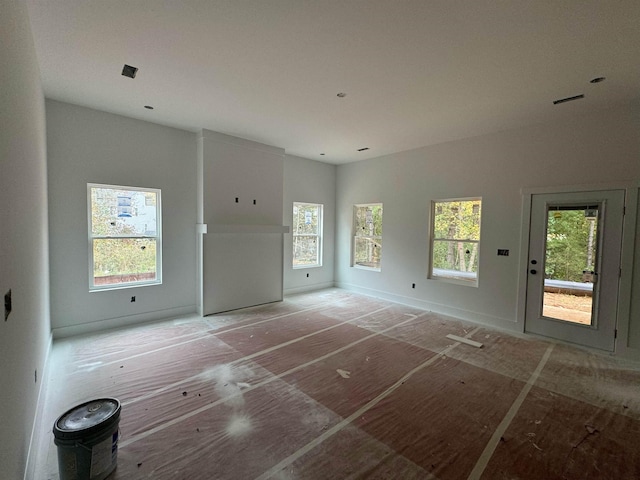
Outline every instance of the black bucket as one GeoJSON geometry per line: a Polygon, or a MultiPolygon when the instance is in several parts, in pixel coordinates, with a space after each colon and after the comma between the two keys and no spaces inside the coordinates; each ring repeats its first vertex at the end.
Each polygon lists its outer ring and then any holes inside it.
{"type": "Polygon", "coordinates": [[[58,461],[60,480],[104,480],[117,466],[118,429],[121,410],[121,403],[116,398],[101,398],[84,403],[73,408],[62,415],[56,421],[53,428],[54,442],[58,448],[58,461]]]}

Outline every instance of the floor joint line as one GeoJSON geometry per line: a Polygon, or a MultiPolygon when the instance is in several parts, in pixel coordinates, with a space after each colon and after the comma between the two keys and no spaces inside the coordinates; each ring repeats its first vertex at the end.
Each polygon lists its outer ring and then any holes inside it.
{"type": "MultiPolygon", "coordinates": [[[[392,385],[373,399],[346,418],[326,431],[321,435],[308,443],[256,478],[255,480],[266,480],[290,465],[298,459],[326,440],[339,432],[391,394],[401,386],[407,380],[416,373],[425,368],[433,364],[461,344],[460,342],[456,342],[448,346],[405,374],[392,385]]],[[[481,329],[481,327],[477,327],[464,336],[467,338],[471,336],[481,329]]]]}
{"type": "Polygon", "coordinates": [[[537,380],[542,370],[546,364],[553,350],[554,344],[548,346],[537,367],[528,380],[513,403],[505,416],[494,432],[484,449],[469,476],[467,480],[479,480],[494,453],[500,440],[515,417],[524,401],[537,380]]]}

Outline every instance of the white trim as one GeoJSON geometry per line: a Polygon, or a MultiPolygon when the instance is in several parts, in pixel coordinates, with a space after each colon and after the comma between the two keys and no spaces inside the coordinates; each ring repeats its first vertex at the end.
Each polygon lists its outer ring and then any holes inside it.
{"type": "Polygon", "coordinates": [[[324,217],[324,204],[307,202],[298,202],[294,201],[292,205],[292,213],[296,208],[296,206],[307,207],[313,207],[316,209],[317,223],[317,230],[315,234],[311,234],[307,233],[303,234],[297,234],[295,230],[297,216],[293,214],[292,221],[291,231],[292,233],[292,260],[291,265],[293,270],[297,269],[319,267],[323,267],[323,260],[324,240],[323,235],[324,231],[323,227],[324,217]],[[309,237],[316,238],[317,246],[316,262],[312,264],[302,265],[295,265],[295,251],[296,237],[309,237]]]}
{"type": "Polygon", "coordinates": [[[431,199],[428,237],[427,280],[433,280],[458,285],[478,288],[480,277],[480,249],[482,226],[482,196],[466,197],[447,199],[431,199]],[[461,239],[435,238],[435,229],[436,207],[437,203],[470,202],[478,201],[480,206],[479,219],[479,240],[461,239]],[[476,254],[478,267],[475,273],[475,278],[467,280],[460,279],[459,276],[453,276],[439,275],[434,273],[435,270],[445,271],[445,269],[433,269],[433,256],[435,244],[437,241],[444,242],[454,242],[473,243],[477,244],[477,250],[476,254]]]}
{"type": "Polygon", "coordinates": [[[334,282],[324,282],[322,283],[314,284],[297,287],[286,289],[283,291],[284,296],[313,291],[321,290],[329,288],[333,288],[335,286],[334,282]]]}
{"type": "Polygon", "coordinates": [[[53,334],[50,332],[44,360],[43,368],[40,374],[40,382],[36,404],[36,410],[34,416],[27,457],[26,465],[23,480],[34,480],[39,458],[37,457],[42,453],[39,449],[41,440],[41,426],[44,422],[44,414],[48,384],[50,365],[50,357],[53,344],[53,334]]]}
{"type": "Polygon", "coordinates": [[[358,238],[363,239],[367,239],[371,241],[376,241],[380,244],[380,248],[382,252],[382,241],[383,235],[357,235],[356,228],[357,209],[364,207],[380,207],[382,210],[382,222],[384,222],[384,208],[382,202],[375,202],[373,203],[361,203],[353,205],[352,214],[352,231],[351,236],[352,240],[351,245],[351,267],[372,271],[380,272],[382,265],[382,254],[380,257],[380,267],[370,267],[359,264],[355,262],[356,242],[358,238]]]}
{"type": "MultiPolygon", "coordinates": [[[[631,318],[634,259],[636,236],[640,232],[636,231],[638,224],[638,202],[640,194],[640,182],[634,187],[628,188],[625,193],[625,215],[623,219],[623,232],[621,258],[621,275],[619,279],[619,291],[617,317],[617,337],[614,351],[621,356],[640,360],[640,349],[629,347],[629,334],[631,318]]],[[[640,252],[635,252],[635,255],[640,255],[640,252]]]]}
{"type": "Polygon", "coordinates": [[[516,322],[511,319],[506,319],[455,307],[449,305],[432,302],[417,298],[364,287],[357,285],[341,282],[335,282],[335,287],[382,299],[432,312],[457,318],[458,319],[510,332],[519,332],[516,322]]]}
{"type": "Polygon", "coordinates": [[[142,286],[162,284],[162,218],[161,189],[156,188],[118,185],[91,183],[87,183],[87,218],[89,291],[93,292],[142,286]],[[143,193],[152,193],[156,195],[155,209],[156,235],[93,235],[93,222],[92,213],[93,209],[92,196],[92,189],[98,189],[142,192],[143,193]],[[95,240],[103,240],[106,239],[147,239],[155,241],[156,249],[156,264],[155,279],[103,285],[95,285],[93,247],[95,240]]]}
{"type": "Polygon", "coordinates": [[[153,322],[186,315],[196,313],[196,304],[185,306],[148,312],[108,319],[98,320],[86,323],[55,328],[52,329],[53,338],[56,340],[62,338],[90,333],[142,323],[153,322]]]}
{"type": "Polygon", "coordinates": [[[621,258],[622,274],[619,280],[619,290],[617,316],[617,336],[614,347],[613,355],[640,361],[640,349],[629,347],[630,312],[632,299],[633,273],[633,263],[635,243],[636,225],[638,218],[638,199],[640,187],[640,182],[636,181],[549,187],[525,187],[521,189],[522,199],[521,229],[518,283],[518,296],[516,310],[516,322],[518,326],[518,331],[525,333],[525,321],[527,294],[529,244],[531,225],[531,204],[533,195],[542,194],[553,194],[600,191],[625,190],[625,215],[623,221],[623,234],[621,258]]]}

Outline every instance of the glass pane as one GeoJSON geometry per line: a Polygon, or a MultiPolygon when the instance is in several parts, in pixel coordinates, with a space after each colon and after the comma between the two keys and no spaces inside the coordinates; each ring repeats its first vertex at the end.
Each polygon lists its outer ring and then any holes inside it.
{"type": "Polygon", "coordinates": [[[547,235],[546,239],[544,295],[543,300],[543,316],[565,321],[589,325],[593,323],[593,297],[598,245],[598,206],[582,206],[580,207],[550,207],[547,217],[547,235]]]}
{"type": "Polygon", "coordinates": [[[119,238],[115,239],[93,239],[94,286],[109,285],[116,285],[144,281],[153,281],[157,279],[156,268],[156,240],[143,238],[119,238]]]}
{"type": "Polygon", "coordinates": [[[319,265],[318,248],[318,238],[314,236],[293,236],[293,266],[314,266],[319,265]]]}
{"type": "Polygon", "coordinates": [[[454,240],[480,240],[480,232],[481,200],[452,201],[436,202],[434,206],[434,238],[454,240]]]}
{"type": "Polygon", "coordinates": [[[293,212],[293,234],[312,234],[317,235],[319,230],[318,228],[320,222],[319,205],[294,203],[293,212]]]}
{"type": "Polygon", "coordinates": [[[382,216],[383,210],[382,205],[376,205],[364,205],[355,207],[355,236],[382,236],[382,216]]]}
{"type": "Polygon", "coordinates": [[[434,240],[433,251],[433,266],[432,273],[434,278],[443,277],[469,281],[473,282],[477,281],[478,263],[478,252],[479,244],[474,242],[468,242],[441,240],[434,240]]]}
{"type": "Polygon", "coordinates": [[[157,196],[155,192],[96,187],[91,187],[91,232],[93,236],[104,236],[135,235],[153,236],[157,235],[157,196]]]}
{"type": "Polygon", "coordinates": [[[381,269],[380,268],[381,251],[382,247],[380,239],[364,237],[355,237],[354,254],[354,264],[371,268],[381,269]]]}

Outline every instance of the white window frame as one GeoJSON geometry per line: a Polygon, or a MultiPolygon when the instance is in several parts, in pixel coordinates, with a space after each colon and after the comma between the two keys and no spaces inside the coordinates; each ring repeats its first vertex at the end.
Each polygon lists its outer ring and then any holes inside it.
{"type": "Polygon", "coordinates": [[[316,268],[322,266],[323,256],[323,204],[304,202],[293,202],[293,207],[292,212],[297,206],[306,207],[316,207],[317,211],[317,231],[315,234],[303,233],[297,233],[296,220],[294,217],[292,224],[292,269],[316,268]],[[310,237],[316,239],[317,250],[316,263],[310,264],[296,264],[295,251],[296,237],[310,237]]]}
{"type": "Polygon", "coordinates": [[[429,265],[428,278],[434,280],[460,285],[478,287],[480,274],[480,248],[481,234],[482,212],[482,197],[465,197],[463,198],[455,198],[432,200],[431,205],[430,236],[429,249],[429,265]],[[460,202],[474,202],[476,201],[480,202],[479,223],[478,239],[460,238],[451,239],[447,238],[435,238],[435,223],[437,206],[439,203],[460,202]],[[433,259],[435,243],[439,241],[444,242],[460,242],[477,244],[476,256],[478,264],[478,268],[474,275],[466,272],[444,270],[440,269],[434,269],[434,263],[433,259]]]}
{"type": "MultiPolygon", "coordinates": [[[[377,202],[379,203],[372,203],[356,204],[353,206],[352,229],[352,245],[351,266],[356,268],[373,271],[380,272],[382,264],[381,260],[382,254],[382,235],[364,235],[360,232],[357,231],[356,222],[357,224],[357,211],[359,208],[374,207],[380,207],[383,211],[383,203],[377,202]],[[374,242],[380,244],[380,260],[379,267],[374,267],[356,263],[356,241],[363,238],[368,239],[370,242],[374,242]]],[[[383,217],[384,219],[384,212],[383,217]]]]}
{"type": "Polygon", "coordinates": [[[87,188],[88,245],[89,265],[89,291],[92,292],[162,284],[162,224],[161,189],[106,184],[88,183],[87,188]],[[93,235],[92,200],[92,189],[95,188],[152,193],[156,195],[156,235],[147,235],[143,234],[131,235],[93,235]],[[129,238],[136,239],[153,239],[156,243],[156,278],[151,280],[145,280],[99,285],[94,284],[94,253],[93,244],[95,239],[119,239],[117,238],[125,239],[129,238]]]}

